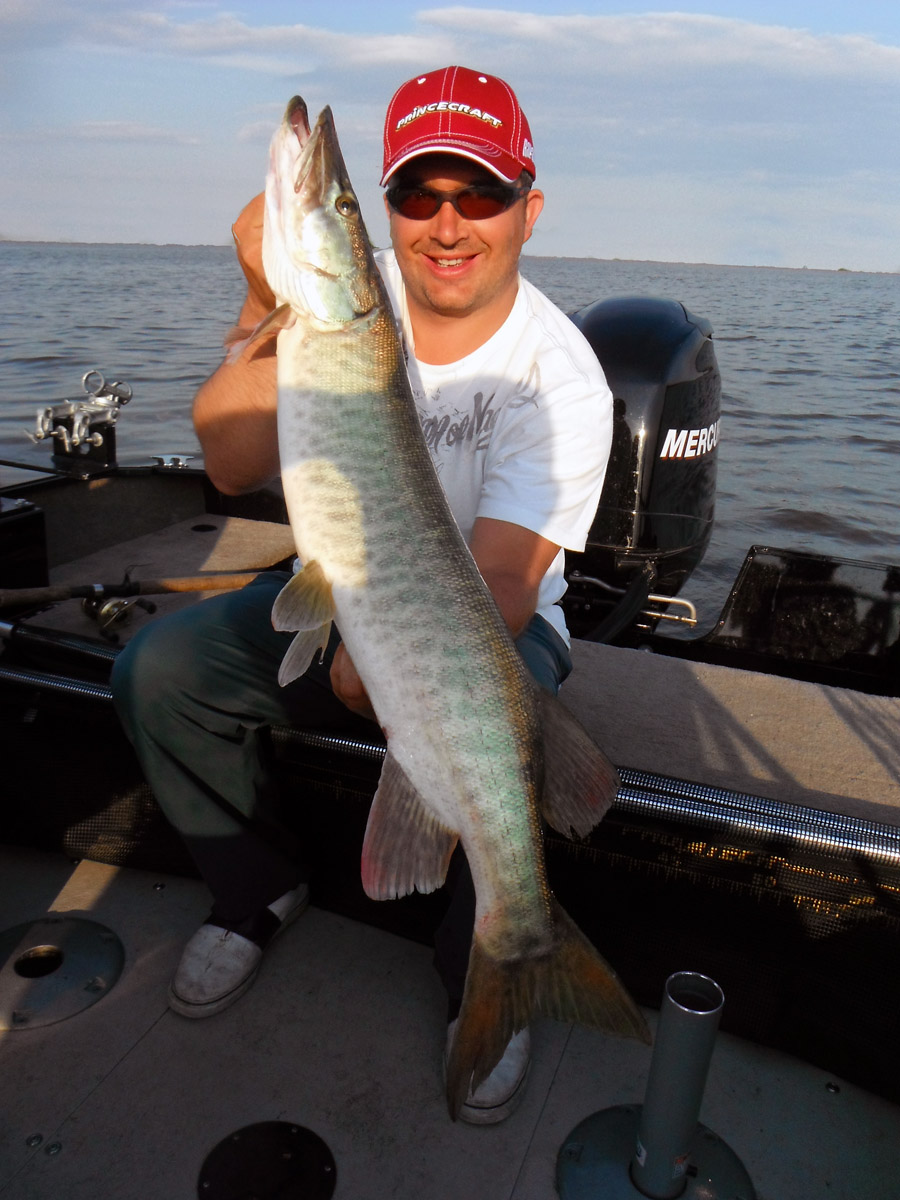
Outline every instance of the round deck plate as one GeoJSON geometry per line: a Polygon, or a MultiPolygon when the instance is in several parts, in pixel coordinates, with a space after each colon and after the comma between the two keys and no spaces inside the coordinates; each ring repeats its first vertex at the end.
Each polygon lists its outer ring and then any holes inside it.
{"type": "Polygon", "coordinates": [[[333,1156],[324,1141],[309,1129],[286,1122],[265,1122],[246,1127],[228,1136],[211,1151],[204,1162],[198,1182],[197,1195],[203,1200],[293,1200],[330,1200],[336,1184],[336,1168],[333,1156]]]}
{"type": "Polygon", "coordinates": [[[12,1030],[49,1025],[66,1019],[90,1007],[103,997],[118,980],[124,964],[124,950],[117,936],[105,926],[83,918],[49,917],[3,931],[0,935],[0,1030],[12,1030]]]}
{"type": "MultiPolygon", "coordinates": [[[[593,1114],[580,1123],[568,1136],[559,1153],[556,1176],[557,1191],[562,1200],[646,1200],[646,1195],[635,1186],[630,1177],[629,1168],[635,1150],[642,1109],[640,1105],[627,1105],[609,1108],[593,1114]]],[[[747,1172],[734,1152],[715,1134],[699,1123],[690,1153],[691,1171],[678,1200],[755,1200],[756,1193],[747,1172]]]]}

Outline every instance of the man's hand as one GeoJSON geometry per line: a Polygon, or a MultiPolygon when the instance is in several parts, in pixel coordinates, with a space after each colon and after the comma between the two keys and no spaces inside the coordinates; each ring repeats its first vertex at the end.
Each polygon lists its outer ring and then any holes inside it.
{"type": "MultiPolygon", "coordinates": [[[[277,438],[276,341],[274,337],[247,347],[236,362],[224,362],[198,390],[193,407],[194,426],[204,451],[206,471],[215,486],[226,495],[237,495],[256,490],[277,477],[280,469],[277,438]]],[[[238,260],[249,287],[236,324],[249,333],[277,304],[265,278],[262,263],[264,200],[262,193],[245,206],[232,228],[238,260]]]]}
{"type": "Polygon", "coordinates": [[[374,721],[377,719],[359,675],[343,643],[340,643],[335,654],[330,671],[330,679],[334,694],[353,712],[374,721]]]}
{"type": "Polygon", "coordinates": [[[248,292],[241,315],[241,324],[256,324],[275,308],[277,301],[265,277],[262,260],[262,247],[265,195],[261,193],[249,202],[238,216],[232,228],[237,257],[248,284],[248,292]]]}

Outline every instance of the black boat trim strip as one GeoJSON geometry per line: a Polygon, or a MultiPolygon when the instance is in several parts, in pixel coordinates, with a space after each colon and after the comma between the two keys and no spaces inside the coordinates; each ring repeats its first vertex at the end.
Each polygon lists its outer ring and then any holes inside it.
{"type": "Polygon", "coordinates": [[[72,677],[14,667],[0,666],[0,684],[7,683],[71,697],[86,698],[109,704],[112,704],[112,692],[108,685],[84,680],[72,677]]]}
{"type": "MultiPolygon", "coordinates": [[[[695,783],[628,768],[618,768],[622,782],[613,809],[699,826],[757,844],[780,844],[785,847],[820,852],[842,858],[864,859],[900,867],[900,828],[847,815],[776,801],[763,797],[695,783]]],[[[375,741],[280,726],[272,732],[277,743],[336,753],[376,763],[385,758],[385,746],[375,741]]],[[[110,686],[42,672],[0,666],[0,684],[6,683],[110,703],[112,698],[110,686]]]]}

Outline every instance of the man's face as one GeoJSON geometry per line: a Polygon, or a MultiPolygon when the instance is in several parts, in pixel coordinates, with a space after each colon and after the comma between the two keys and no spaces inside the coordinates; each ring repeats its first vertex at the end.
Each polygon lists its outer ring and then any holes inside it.
{"type": "MultiPolygon", "coordinates": [[[[417,311],[454,319],[478,314],[485,322],[488,336],[500,326],[516,300],[519,255],[541,210],[544,197],[534,189],[499,215],[483,220],[466,219],[449,203],[444,203],[433,217],[423,220],[409,219],[388,208],[392,242],[407,289],[407,298],[414,325],[417,311]]],[[[452,191],[475,184],[497,184],[497,178],[477,164],[455,155],[433,154],[412,160],[390,180],[441,191],[452,191]]]]}

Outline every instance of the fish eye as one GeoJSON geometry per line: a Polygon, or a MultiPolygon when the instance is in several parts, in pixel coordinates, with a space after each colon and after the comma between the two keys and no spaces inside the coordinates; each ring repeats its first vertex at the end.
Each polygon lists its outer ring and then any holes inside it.
{"type": "Polygon", "coordinates": [[[345,192],[338,196],[335,202],[335,208],[343,217],[351,217],[357,214],[358,210],[358,205],[354,196],[350,193],[345,192]]]}

